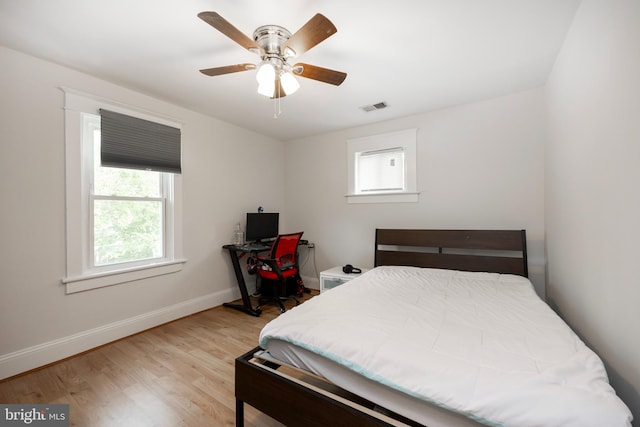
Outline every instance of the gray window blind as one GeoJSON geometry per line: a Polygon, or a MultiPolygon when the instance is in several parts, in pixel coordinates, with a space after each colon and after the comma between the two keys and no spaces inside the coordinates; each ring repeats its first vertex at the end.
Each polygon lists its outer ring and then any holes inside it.
{"type": "Polygon", "coordinates": [[[181,133],[180,129],[106,110],[100,108],[101,122],[101,166],[160,171],[174,173],[181,173],[181,133]]]}

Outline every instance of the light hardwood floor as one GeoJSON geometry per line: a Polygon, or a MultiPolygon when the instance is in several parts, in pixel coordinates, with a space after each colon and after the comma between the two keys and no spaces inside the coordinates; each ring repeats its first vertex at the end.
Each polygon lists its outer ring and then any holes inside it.
{"type": "MultiPolygon", "coordinates": [[[[70,403],[70,426],[95,427],[130,426],[142,427],[151,426],[235,426],[234,365],[235,358],[256,346],[261,328],[280,313],[276,304],[267,304],[259,318],[225,307],[217,307],[146,331],[38,370],[0,382],[0,403],[50,404],[59,403],[70,403]]],[[[245,404],[245,426],[261,427],[282,426],[277,422],[245,404]]],[[[313,297],[317,291],[304,295],[303,300],[313,297]]],[[[289,301],[287,307],[294,306],[289,301]]]]}

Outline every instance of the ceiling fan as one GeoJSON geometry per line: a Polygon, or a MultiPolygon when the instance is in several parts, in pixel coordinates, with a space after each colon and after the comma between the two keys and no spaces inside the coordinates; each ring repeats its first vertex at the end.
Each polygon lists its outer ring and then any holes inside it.
{"type": "Polygon", "coordinates": [[[243,63],[199,70],[207,76],[214,76],[250,70],[257,69],[256,78],[258,82],[258,93],[273,98],[280,98],[293,93],[300,87],[295,75],[338,86],[345,80],[347,74],[342,72],[304,63],[296,63],[292,65],[289,61],[307,51],[337,32],[336,28],[331,21],[321,14],[316,14],[293,35],[283,27],[275,25],[266,25],[258,27],[250,38],[236,28],[216,12],[208,11],[199,13],[198,17],[246,49],[261,56],[259,64],[243,63]]]}

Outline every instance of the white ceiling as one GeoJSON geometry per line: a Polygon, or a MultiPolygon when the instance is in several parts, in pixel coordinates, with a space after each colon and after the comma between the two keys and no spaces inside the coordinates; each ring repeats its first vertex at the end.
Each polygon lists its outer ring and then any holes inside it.
{"type": "Polygon", "coordinates": [[[409,115],[529,89],[543,85],[581,0],[187,0],[0,0],[0,44],[10,48],[61,64],[150,95],[282,140],[287,140],[409,115]],[[301,78],[299,92],[281,99],[279,118],[274,118],[275,102],[256,93],[255,70],[207,78],[199,69],[249,62],[256,63],[258,58],[198,18],[197,13],[208,10],[217,12],[250,38],[257,27],[268,24],[280,25],[294,33],[316,13],[322,13],[334,23],[339,32],[300,56],[299,61],[345,72],[349,75],[341,87],[301,78]],[[388,108],[367,113],[359,107],[382,102],[389,104],[388,108]]]}

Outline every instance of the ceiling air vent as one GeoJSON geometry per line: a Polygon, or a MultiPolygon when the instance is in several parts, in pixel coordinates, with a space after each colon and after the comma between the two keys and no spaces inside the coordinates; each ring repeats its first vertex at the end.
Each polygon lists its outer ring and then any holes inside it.
{"type": "Polygon", "coordinates": [[[366,112],[369,112],[386,108],[389,106],[384,102],[380,102],[375,104],[359,107],[366,112]]]}

